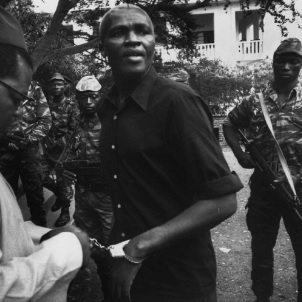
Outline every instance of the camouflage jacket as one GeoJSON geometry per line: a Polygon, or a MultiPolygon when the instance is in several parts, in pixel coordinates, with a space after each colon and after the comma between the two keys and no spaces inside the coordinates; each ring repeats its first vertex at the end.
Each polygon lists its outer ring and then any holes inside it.
{"type": "MultiPolygon", "coordinates": [[[[302,86],[298,83],[291,92],[288,99],[281,107],[277,104],[276,100],[278,96],[270,84],[263,92],[265,102],[273,127],[276,138],[285,156],[288,165],[293,175],[302,172],[302,137],[301,133],[302,125],[302,86]]],[[[248,129],[249,138],[254,140],[256,146],[257,146],[265,160],[269,163],[276,174],[280,176],[283,174],[274,140],[266,124],[264,116],[261,107],[258,94],[253,94],[243,99],[243,101],[229,113],[229,117],[232,124],[239,128],[248,129]]]]}
{"type": "Polygon", "coordinates": [[[11,134],[19,136],[26,138],[30,142],[35,142],[39,141],[46,136],[50,129],[52,120],[48,104],[43,92],[41,88],[37,82],[32,81],[29,90],[28,95],[29,99],[22,107],[20,117],[16,118],[8,129],[6,134],[11,134]]]}
{"type": "Polygon", "coordinates": [[[74,131],[78,115],[78,111],[77,107],[73,101],[70,98],[64,97],[61,101],[57,103],[53,101],[53,98],[50,98],[48,102],[51,114],[52,120],[52,124],[49,133],[45,139],[53,142],[60,142],[61,147],[67,142],[69,137],[74,131]]]}
{"type": "Polygon", "coordinates": [[[99,140],[101,128],[101,124],[97,115],[89,119],[85,118],[81,118],[77,130],[77,135],[75,143],[73,149],[77,159],[86,159],[92,161],[100,161],[99,140]]]}
{"type": "MultiPolygon", "coordinates": [[[[99,140],[101,128],[101,124],[97,115],[90,118],[84,117],[79,118],[78,123],[76,127],[76,131],[73,139],[68,147],[69,151],[68,151],[64,160],[69,161],[83,160],[87,160],[90,162],[96,162],[100,163],[100,159],[99,140]]],[[[91,175],[89,178],[89,184],[98,184],[103,185],[104,181],[103,177],[99,176],[95,176],[91,175]]],[[[79,183],[87,183],[87,177],[84,176],[77,174],[77,178],[79,183]]]]}

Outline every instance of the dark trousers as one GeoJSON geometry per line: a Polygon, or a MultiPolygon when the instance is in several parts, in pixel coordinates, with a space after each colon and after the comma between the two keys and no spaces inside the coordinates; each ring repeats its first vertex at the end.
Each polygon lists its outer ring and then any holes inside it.
{"type": "Polygon", "coordinates": [[[252,283],[252,289],[257,297],[261,296],[268,297],[272,295],[273,291],[273,280],[274,260],[273,249],[275,245],[278,234],[281,217],[283,218],[284,224],[291,240],[296,260],[298,287],[298,301],[302,302],[302,223],[298,218],[294,211],[288,206],[272,188],[265,184],[265,180],[254,174],[251,181],[251,195],[248,202],[247,225],[252,237],[251,245],[252,251],[252,271],[251,275],[252,283]]]}
{"type": "Polygon", "coordinates": [[[0,171],[9,183],[14,191],[16,196],[18,196],[18,181],[20,176],[22,182],[23,190],[26,196],[28,208],[30,208],[31,216],[47,215],[44,206],[44,201],[42,179],[41,157],[38,148],[38,144],[34,143],[30,143],[26,148],[15,151],[13,151],[6,149],[1,149],[0,171]]]}

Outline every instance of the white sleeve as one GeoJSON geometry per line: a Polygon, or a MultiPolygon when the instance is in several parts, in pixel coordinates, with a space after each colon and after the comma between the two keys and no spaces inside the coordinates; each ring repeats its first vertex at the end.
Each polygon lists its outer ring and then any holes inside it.
{"type": "Polygon", "coordinates": [[[5,263],[0,264],[0,301],[66,301],[66,297],[68,285],[82,265],[83,255],[81,244],[75,235],[69,232],[63,232],[39,245],[37,251],[26,257],[16,257],[5,263]],[[55,298],[62,289],[66,291],[65,293],[59,293],[62,299],[55,298]]]}

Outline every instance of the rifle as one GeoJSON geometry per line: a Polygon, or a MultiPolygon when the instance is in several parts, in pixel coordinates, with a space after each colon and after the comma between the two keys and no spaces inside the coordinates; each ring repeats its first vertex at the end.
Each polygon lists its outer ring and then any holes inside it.
{"type": "Polygon", "coordinates": [[[261,173],[264,177],[264,178],[273,190],[276,191],[281,198],[288,206],[294,210],[294,211],[302,222],[302,209],[301,205],[302,205],[301,201],[297,195],[295,195],[289,190],[287,185],[283,182],[274,182],[278,178],[267,162],[266,162],[258,149],[253,141],[248,139],[239,128],[238,132],[245,147],[246,151],[250,154],[252,158],[255,163],[256,167],[261,173]]]}
{"type": "Polygon", "coordinates": [[[79,160],[73,160],[71,161],[67,161],[63,162],[63,169],[67,170],[77,175],[82,177],[83,176],[102,176],[102,165],[100,161],[79,160]]]}

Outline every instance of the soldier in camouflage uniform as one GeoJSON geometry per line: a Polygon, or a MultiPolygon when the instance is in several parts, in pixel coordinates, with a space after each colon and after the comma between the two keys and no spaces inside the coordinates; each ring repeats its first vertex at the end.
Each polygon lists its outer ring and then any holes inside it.
{"type": "MultiPolygon", "coordinates": [[[[247,225],[252,237],[251,245],[252,249],[252,289],[257,297],[257,301],[268,301],[273,292],[273,250],[276,242],[281,216],[290,237],[296,258],[298,286],[298,301],[302,302],[302,224],[295,212],[282,201],[280,197],[268,184],[248,153],[243,152],[240,147],[236,133],[236,129],[247,129],[259,150],[277,177],[278,181],[284,181],[284,173],[277,152],[275,143],[266,123],[261,107],[258,94],[253,94],[246,98],[235,108],[229,113],[228,118],[223,126],[226,139],[239,162],[244,168],[255,168],[250,181],[251,194],[247,206],[247,225]]],[[[302,198],[301,189],[302,155],[302,88],[298,81],[299,74],[302,64],[302,48],[301,43],[298,39],[292,38],[283,41],[275,52],[273,60],[274,80],[263,92],[263,97],[271,119],[276,137],[286,159],[295,184],[297,193],[300,199],[302,198]]]]}
{"type": "Polygon", "coordinates": [[[113,215],[111,198],[108,195],[108,188],[103,178],[100,162],[99,147],[99,139],[101,128],[100,122],[96,112],[101,100],[101,94],[100,92],[101,86],[94,76],[84,76],[78,83],[76,87],[76,99],[78,103],[80,111],[80,118],[76,130],[76,134],[73,140],[67,162],[74,163],[86,160],[92,165],[94,162],[99,169],[94,176],[92,170],[89,175],[85,174],[81,175],[81,171],[79,168],[78,173],[74,170],[75,174],[64,171],[64,176],[68,178],[68,174],[76,179],[75,192],[75,202],[76,204],[74,217],[76,225],[82,229],[87,231],[91,237],[96,237],[101,244],[106,244],[108,238],[110,233],[113,220],[113,215]]]}
{"type": "MultiPolygon", "coordinates": [[[[72,180],[76,177],[75,192],[75,208],[74,219],[77,226],[88,233],[90,237],[96,238],[101,244],[106,245],[113,223],[113,215],[112,202],[108,192],[108,187],[103,178],[101,167],[99,173],[87,175],[87,173],[81,175],[80,169],[76,176],[68,171],[64,171],[64,176],[72,180]]],[[[78,103],[81,115],[77,128],[76,135],[71,148],[68,160],[87,160],[92,163],[100,163],[99,146],[99,139],[101,128],[100,122],[96,112],[100,104],[101,98],[100,90],[101,86],[94,76],[84,76],[78,83],[76,87],[76,99],[78,103]]],[[[108,269],[103,259],[98,257],[98,255],[94,255],[93,258],[97,265],[99,275],[103,284],[108,280],[105,273],[108,269]]]]}
{"type": "Polygon", "coordinates": [[[12,187],[16,195],[18,195],[18,181],[20,176],[30,212],[32,221],[36,224],[42,226],[46,226],[46,213],[44,203],[42,178],[41,157],[39,147],[39,142],[49,131],[51,124],[51,117],[47,101],[40,86],[32,80],[28,95],[29,99],[22,105],[22,113],[20,117],[14,120],[1,142],[0,155],[1,153],[0,168],[1,171],[12,187]]]}
{"type": "Polygon", "coordinates": [[[42,141],[43,150],[42,161],[44,177],[43,182],[44,186],[56,195],[56,203],[52,206],[52,211],[58,211],[61,207],[61,213],[54,225],[58,227],[66,225],[70,220],[69,208],[73,194],[72,186],[58,175],[54,175],[54,170],[68,140],[74,131],[76,120],[78,113],[77,108],[70,98],[65,96],[64,92],[66,83],[64,78],[60,73],[56,73],[49,79],[51,95],[48,102],[52,118],[52,123],[51,128],[48,134],[42,141]]]}

